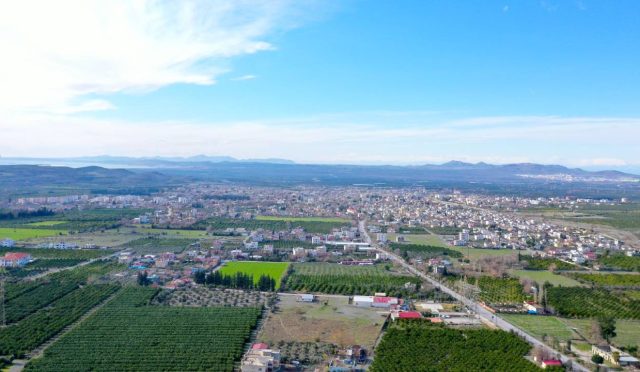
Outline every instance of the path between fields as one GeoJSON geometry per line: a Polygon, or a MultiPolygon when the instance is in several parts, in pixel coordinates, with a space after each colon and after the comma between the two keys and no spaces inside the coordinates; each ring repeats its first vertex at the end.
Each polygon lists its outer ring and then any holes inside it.
{"type": "Polygon", "coordinates": [[[32,359],[41,357],[46,349],[58,340],[64,335],[70,332],[92,315],[112,300],[119,292],[118,290],[99,304],[95,306],[84,314],[77,320],[64,328],[54,336],[28,354],[26,359],[14,360],[9,372],[18,372],[22,371],[27,363],[32,359]]]}
{"type": "Polygon", "coordinates": [[[97,257],[80,263],[76,265],[60,268],[54,268],[39,274],[34,275],[26,278],[26,280],[30,280],[33,281],[48,275],[59,272],[69,270],[88,265],[97,261],[109,259],[116,256],[120,253],[120,250],[118,251],[106,256],[97,257]]]}

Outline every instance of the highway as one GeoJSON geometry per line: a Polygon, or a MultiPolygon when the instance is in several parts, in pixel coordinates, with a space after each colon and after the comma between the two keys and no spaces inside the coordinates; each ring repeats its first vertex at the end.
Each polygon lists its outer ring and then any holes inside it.
{"type": "Polygon", "coordinates": [[[391,259],[401,265],[410,272],[420,277],[429,282],[435,287],[448,294],[475,312],[480,319],[488,323],[492,323],[497,327],[505,331],[512,331],[524,338],[528,342],[535,347],[539,347],[545,350],[551,355],[560,355],[560,358],[565,366],[570,361],[574,371],[588,372],[590,370],[579,364],[573,359],[553,349],[527,333],[521,329],[509,323],[497,315],[489,311],[476,302],[445,286],[408,263],[403,259],[395,254],[379,247],[372,241],[366,229],[366,221],[359,221],[359,227],[360,233],[364,236],[366,241],[375,249],[385,254],[391,259]]]}

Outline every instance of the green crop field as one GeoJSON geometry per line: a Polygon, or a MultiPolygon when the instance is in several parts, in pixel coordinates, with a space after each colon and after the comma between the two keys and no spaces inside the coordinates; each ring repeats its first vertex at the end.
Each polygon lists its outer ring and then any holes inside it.
{"type": "Polygon", "coordinates": [[[257,216],[255,220],[266,221],[276,221],[299,222],[329,222],[346,223],[350,223],[350,220],[348,219],[336,217],[301,217],[279,216],[257,216]]]}
{"type": "Polygon", "coordinates": [[[30,239],[35,238],[39,238],[48,237],[67,234],[66,230],[43,229],[35,228],[31,229],[27,228],[0,228],[0,239],[9,238],[17,241],[30,239]]]}
{"type": "Polygon", "coordinates": [[[403,275],[387,270],[383,265],[367,266],[350,266],[337,264],[319,263],[297,263],[292,266],[294,271],[287,277],[286,288],[293,291],[349,295],[371,295],[377,292],[385,292],[390,295],[408,294],[404,287],[406,283],[420,284],[419,278],[413,276],[403,275]]]}
{"type": "Polygon", "coordinates": [[[132,231],[134,231],[140,234],[145,234],[161,236],[165,236],[174,238],[202,238],[207,237],[207,232],[203,230],[170,229],[151,228],[145,227],[139,227],[132,231]]]}
{"type": "Polygon", "coordinates": [[[23,226],[45,227],[58,225],[66,223],[68,221],[54,220],[47,220],[49,221],[44,221],[29,223],[28,223],[23,226]]]}
{"type": "MultiPolygon", "coordinates": [[[[404,237],[406,243],[426,245],[443,247],[450,248],[447,243],[442,240],[442,238],[437,235],[427,234],[412,234],[404,237]]],[[[395,242],[396,238],[398,234],[388,234],[389,241],[395,242]]]]}
{"type": "Polygon", "coordinates": [[[256,324],[261,312],[260,308],[204,307],[176,307],[147,305],[159,290],[139,287],[126,287],[118,293],[114,299],[47,349],[42,358],[34,359],[27,364],[26,371],[202,371],[232,371],[242,355],[244,346],[256,324]]]}
{"type": "MultiPolygon", "coordinates": [[[[640,320],[616,319],[616,337],[612,338],[612,343],[617,346],[640,346],[640,320]]],[[[580,319],[558,318],[561,322],[565,323],[568,328],[575,329],[584,337],[589,338],[591,333],[592,319],[580,319]]]]}
{"type": "Polygon", "coordinates": [[[577,286],[581,286],[581,283],[569,277],[561,275],[555,274],[549,271],[520,270],[513,270],[512,274],[520,278],[526,278],[538,282],[541,286],[544,282],[548,282],[556,286],[562,286],[566,287],[577,286]]]}
{"type": "Polygon", "coordinates": [[[417,372],[438,371],[540,371],[537,366],[523,357],[532,349],[530,345],[512,333],[497,330],[479,329],[455,329],[440,327],[421,322],[399,322],[391,325],[384,335],[376,350],[376,356],[369,371],[376,372],[399,371],[413,371],[417,372]]]}
{"type": "Polygon", "coordinates": [[[640,319],[640,301],[626,297],[623,292],[616,292],[599,288],[569,287],[550,287],[547,291],[547,299],[550,306],[560,315],[569,317],[586,318],[605,316],[617,318],[640,319]]]}
{"type": "Polygon", "coordinates": [[[452,246],[448,246],[449,249],[463,253],[466,257],[473,261],[486,257],[507,256],[512,256],[516,258],[518,251],[509,249],[485,249],[468,247],[452,246]]]}
{"type": "Polygon", "coordinates": [[[254,280],[254,284],[257,284],[260,276],[265,275],[270,277],[276,280],[276,289],[280,288],[280,283],[288,267],[289,263],[281,262],[265,262],[243,261],[235,261],[226,263],[220,270],[221,275],[234,275],[237,273],[242,273],[252,275],[254,280]]]}
{"type": "Polygon", "coordinates": [[[539,339],[541,339],[545,336],[557,337],[559,341],[566,341],[574,338],[577,336],[566,323],[553,316],[528,315],[514,314],[501,314],[500,316],[512,324],[522,329],[526,332],[539,339]]]}

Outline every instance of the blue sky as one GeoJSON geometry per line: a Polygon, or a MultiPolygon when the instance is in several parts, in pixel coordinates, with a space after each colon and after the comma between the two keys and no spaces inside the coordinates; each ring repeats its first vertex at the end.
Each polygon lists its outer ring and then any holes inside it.
{"type": "Polygon", "coordinates": [[[9,96],[0,125],[8,135],[0,139],[2,156],[153,155],[229,155],[241,158],[278,157],[304,162],[417,164],[455,159],[501,163],[527,161],[587,167],[629,169],[640,168],[640,42],[640,1],[373,1],[255,1],[239,2],[150,2],[131,7],[128,2],[60,2],[42,12],[54,20],[43,19],[32,13],[33,4],[3,4],[0,37],[10,42],[6,50],[13,58],[0,64],[10,82],[0,93],[9,96]],[[20,24],[11,19],[29,20],[20,24]]]}

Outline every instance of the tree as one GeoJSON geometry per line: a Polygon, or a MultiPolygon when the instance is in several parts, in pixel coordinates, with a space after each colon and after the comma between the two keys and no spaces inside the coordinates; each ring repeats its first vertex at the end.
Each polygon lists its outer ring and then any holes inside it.
{"type": "Polygon", "coordinates": [[[194,275],[194,279],[195,283],[200,284],[204,284],[206,281],[206,274],[204,271],[200,270],[197,270],[194,275]]]}
{"type": "Polygon", "coordinates": [[[137,279],[138,286],[139,285],[144,286],[148,286],[151,282],[152,281],[148,278],[148,274],[147,271],[143,271],[145,272],[138,272],[137,279]]]}
{"type": "Polygon", "coordinates": [[[615,363],[615,364],[619,364],[620,357],[620,353],[616,351],[612,353],[612,358],[615,363]]]}
{"type": "Polygon", "coordinates": [[[599,355],[595,354],[594,354],[591,359],[595,364],[602,364],[604,361],[603,357],[599,355]]]}
{"type": "Polygon", "coordinates": [[[598,319],[598,323],[602,337],[609,343],[611,339],[617,335],[615,331],[616,331],[615,319],[612,317],[601,317],[598,319]]]}

